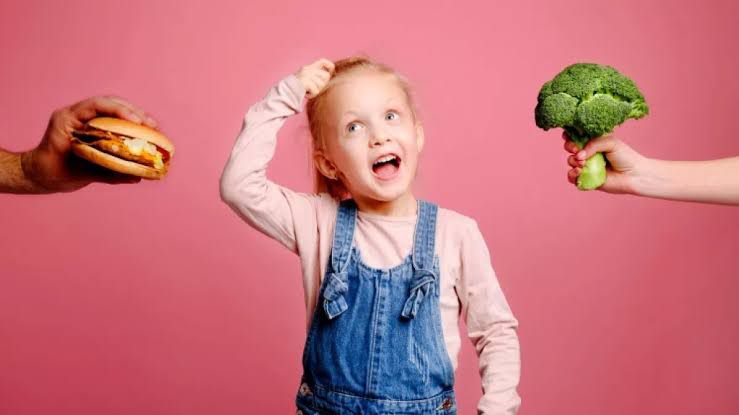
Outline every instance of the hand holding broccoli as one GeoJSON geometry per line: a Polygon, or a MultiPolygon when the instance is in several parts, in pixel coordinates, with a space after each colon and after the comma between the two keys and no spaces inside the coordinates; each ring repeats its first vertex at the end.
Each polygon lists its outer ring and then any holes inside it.
{"type": "MultiPolygon", "coordinates": [[[[541,87],[535,112],[535,119],[537,126],[545,130],[558,127],[564,128],[570,140],[575,143],[580,150],[586,147],[590,140],[611,133],[614,128],[630,118],[638,119],[648,114],[648,108],[643,96],[634,83],[613,68],[596,64],[578,63],[569,66],[541,87]]],[[[582,165],[572,166],[580,170],[576,176],[577,187],[582,190],[590,190],[595,189],[606,183],[606,160],[598,149],[594,154],[586,152],[588,158],[582,165]]],[[[612,184],[614,189],[628,183],[618,183],[618,175],[612,184]]]]}
{"type": "Polygon", "coordinates": [[[731,157],[722,159],[695,161],[682,161],[662,160],[646,157],[621,141],[609,135],[590,140],[583,150],[564,133],[565,150],[572,154],[567,158],[571,169],[568,173],[568,180],[572,183],[576,183],[588,158],[596,153],[603,153],[609,164],[605,183],[598,189],[611,193],[626,193],[641,196],[673,200],[734,205],[739,205],[739,157],[731,157]]]}
{"type": "Polygon", "coordinates": [[[568,179],[571,183],[576,184],[586,162],[593,155],[599,153],[603,154],[607,160],[608,164],[606,180],[598,189],[609,193],[620,193],[637,194],[639,182],[648,168],[648,159],[620,140],[610,135],[604,136],[590,140],[582,150],[575,142],[569,139],[565,131],[562,136],[566,140],[563,148],[571,154],[567,161],[571,169],[568,173],[568,179]]]}

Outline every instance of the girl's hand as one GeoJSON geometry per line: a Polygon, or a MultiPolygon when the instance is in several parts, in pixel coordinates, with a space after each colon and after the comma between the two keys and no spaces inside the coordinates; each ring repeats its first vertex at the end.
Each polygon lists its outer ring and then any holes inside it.
{"type": "Polygon", "coordinates": [[[301,82],[305,89],[308,98],[313,98],[319,94],[325,87],[328,83],[334,71],[334,63],[328,59],[322,58],[312,63],[302,67],[295,75],[301,82]]]}
{"type": "Polygon", "coordinates": [[[590,140],[582,150],[563,132],[565,141],[564,148],[571,154],[567,160],[571,169],[568,173],[568,179],[571,183],[576,184],[577,178],[581,172],[586,160],[594,154],[599,152],[603,153],[608,162],[606,182],[597,189],[610,193],[625,193],[636,194],[640,178],[646,174],[648,159],[643,156],[620,140],[610,135],[603,136],[590,140]]]}

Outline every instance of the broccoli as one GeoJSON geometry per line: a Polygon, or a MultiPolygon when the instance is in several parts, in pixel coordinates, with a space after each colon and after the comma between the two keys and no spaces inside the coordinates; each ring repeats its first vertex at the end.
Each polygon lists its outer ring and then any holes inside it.
{"type": "MultiPolygon", "coordinates": [[[[612,132],[613,128],[630,118],[638,119],[648,114],[648,107],[642,94],[633,82],[612,67],[589,63],[577,63],[569,66],[543,85],[537,98],[538,102],[535,111],[535,121],[537,126],[545,130],[558,127],[564,128],[570,138],[582,149],[590,139],[612,132]]],[[[592,190],[602,185],[606,179],[605,158],[600,152],[587,159],[577,182],[577,187],[581,190],[592,190]]]]}

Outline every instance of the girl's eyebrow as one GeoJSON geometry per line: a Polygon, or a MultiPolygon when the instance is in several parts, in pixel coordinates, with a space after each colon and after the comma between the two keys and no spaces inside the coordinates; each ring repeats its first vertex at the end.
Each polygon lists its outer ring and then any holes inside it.
{"type": "Polygon", "coordinates": [[[393,98],[388,100],[387,100],[385,105],[390,108],[390,110],[398,111],[403,112],[410,110],[408,104],[404,99],[400,98],[393,98]]]}
{"type": "Polygon", "coordinates": [[[349,110],[351,111],[347,111],[342,114],[339,120],[339,125],[345,124],[348,120],[351,120],[359,118],[359,115],[353,111],[349,110]]]}
{"type": "MultiPolygon", "coordinates": [[[[397,96],[392,96],[385,101],[385,105],[394,106],[399,110],[404,103],[404,98],[397,96]]],[[[347,117],[360,118],[359,114],[353,110],[347,110],[341,114],[340,121],[342,124],[347,117]]]]}

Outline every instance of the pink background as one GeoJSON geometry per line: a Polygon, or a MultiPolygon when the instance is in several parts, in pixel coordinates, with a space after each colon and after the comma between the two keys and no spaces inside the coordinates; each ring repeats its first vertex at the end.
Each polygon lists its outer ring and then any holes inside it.
{"type": "MultiPolygon", "coordinates": [[[[416,89],[428,138],[419,178],[419,195],[477,219],[489,245],[502,286],[521,324],[523,414],[738,414],[737,373],[739,369],[739,258],[739,209],[577,192],[565,181],[566,165],[559,131],[542,132],[535,127],[532,113],[539,86],[570,62],[592,61],[610,64],[637,80],[653,110],[649,118],[623,126],[617,134],[649,156],[679,159],[705,159],[739,154],[739,142],[734,136],[739,92],[738,7],[734,1],[602,2],[586,1],[461,2],[374,2],[232,1],[185,2],[17,1],[0,4],[0,131],[0,147],[21,151],[35,146],[53,109],[93,94],[118,93],[150,111],[178,146],[171,173],[163,182],[117,187],[94,185],[74,194],[35,197],[0,195],[0,412],[4,414],[203,414],[292,413],[304,336],[304,309],[297,257],[243,224],[219,199],[218,179],[246,109],[284,76],[320,56],[335,58],[364,52],[407,74],[416,89]]],[[[310,190],[306,121],[301,117],[290,121],[282,134],[270,177],[297,190],[310,190]]],[[[462,414],[472,414],[480,392],[474,352],[465,342],[458,373],[457,391],[462,414]]]]}

